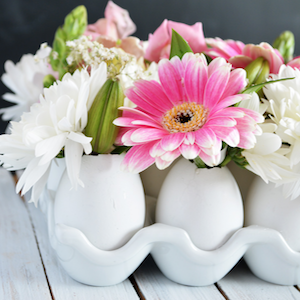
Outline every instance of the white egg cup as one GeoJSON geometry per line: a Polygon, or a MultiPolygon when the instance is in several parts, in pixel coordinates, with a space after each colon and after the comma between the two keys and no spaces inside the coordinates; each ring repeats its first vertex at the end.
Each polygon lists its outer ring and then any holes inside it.
{"type": "MultiPolygon", "coordinates": [[[[213,284],[224,277],[236,264],[243,256],[253,273],[260,278],[277,284],[290,285],[300,284],[300,253],[292,250],[278,231],[254,225],[237,230],[228,241],[216,250],[206,251],[199,249],[194,245],[186,231],[176,227],[158,223],[145,227],[137,232],[125,245],[116,250],[106,251],[99,249],[92,244],[82,232],[77,229],[61,224],[54,224],[54,201],[49,192],[43,201],[47,200],[47,207],[46,211],[50,241],[62,266],[73,279],[85,284],[97,286],[107,286],[117,284],[128,278],[134,272],[150,252],[158,267],[167,278],[178,283],[191,286],[205,286],[213,284]]],[[[153,206],[153,198],[147,197],[148,203],[153,206]]],[[[151,222],[151,216],[148,216],[148,221],[151,222]]]]}

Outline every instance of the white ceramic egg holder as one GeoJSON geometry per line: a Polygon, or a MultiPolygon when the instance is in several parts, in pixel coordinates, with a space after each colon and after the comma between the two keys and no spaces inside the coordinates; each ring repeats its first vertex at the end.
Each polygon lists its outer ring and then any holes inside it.
{"type": "MultiPolygon", "coordinates": [[[[110,251],[104,251],[93,246],[83,233],[77,229],[61,224],[55,224],[53,210],[54,202],[48,190],[41,199],[41,210],[47,215],[48,229],[50,241],[62,266],[73,279],[85,284],[99,286],[105,286],[117,284],[128,278],[150,253],[154,259],[158,267],[165,276],[178,283],[191,286],[204,286],[212,284],[223,278],[236,264],[243,256],[251,270],[257,277],[273,283],[285,285],[294,285],[300,283],[300,253],[293,251],[288,245],[280,233],[275,230],[257,226],[249,226],[236,231],[226,243],[216,250],[206,251],[199,249],[194,245],[186,231],[182,229],[158,223],[146,226],[135,234],[126,245],[116,250],[110,251]]],[[[148,202],[154,203],[153,198],[146,197],[148,202]]],[[[147,216],[149,222],[153,216],[147,216]]]]}

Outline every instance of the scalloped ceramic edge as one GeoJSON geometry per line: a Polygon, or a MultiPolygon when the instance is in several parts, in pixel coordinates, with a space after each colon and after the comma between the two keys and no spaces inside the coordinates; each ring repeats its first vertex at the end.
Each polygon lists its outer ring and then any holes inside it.
{"type": "Polygon", "coordinates": [[[93,246],[83,233],[77,229],[61,224],[54,224],[53,203],[52,197],[49,193],[42,202],[42,211],[47,213],[48,231],[51,245],[54,249],[61,264],[67,273],[74,279],[85,284],[97,286],[107,286],[117,284],[128,278],[134,272],[150,252],[161,272],[168,278],[178,283],[191,286],[205,286],[213,284],[223,278],[236,264],[244,255],[247,263],[254,274],[264,280],[283,285],[294,285],[300,283],[300,253],[293,251],[288,245],[280,233],[275,230],[253,225],[248,227],[242,228],[233,234],[231,238],[221,247],[212,251],[206,251],[199,249],[194,245],[186,232],[182,229],[158,223],[145,227],[136,233],[127,244],[118,249],[110,251],[104,251],[93,246]],[[47,200],[47,209],[44,205],[47,200]]]}

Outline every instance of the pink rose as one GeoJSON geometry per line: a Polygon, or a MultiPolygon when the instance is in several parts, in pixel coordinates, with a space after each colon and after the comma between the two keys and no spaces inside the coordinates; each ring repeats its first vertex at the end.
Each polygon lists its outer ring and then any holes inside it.
{"type": "Polygon", "coordinates": [[[247,44],[243,49],[242,54],[233,57],[228,60],[234,68],[244,68],[250,63],[258,57],[262,57],[268,61],[270,69],[270,73],[277,74],[279,71],[280,66],[284,63],[284,61],[281,55],[278,50],[273,48],[270,44],[264,42],[257,45],[251,44],[247,44]]]}
{"type": "Polygon", "coordinates": [[[109,1],[105,9],[104,15],[105,17],[98,20],[96,23],[88,25],[84,35],[92,37],[92,40],[95,40],[102,44],[107,48],[118,47],[122,48],[126,52],[130,54],[134,55],[138,58],[144,55],[144,50],[141,41],[137,38],[128,36],[136,31],[136,27],[129,15],[128,11],[120,7],[111,1],[109,1]]]}
{"type": "Polygon", "coordinates": [[[300,56],[298,56],[296,57],[287,63],[287,65],[295,69],[300,69],[300,56]]]}
{"type": "Polygon", "coordinates": [[[205,53],[211,57],[211,58],[222,57],[228,61],[231,57],[238,55],[241,55],[244,47],[246,47],[244,43],[240,41],[228,40],[223,40],[219,38],[214,38],[216,39],[210,38],[205,38],[206,42],[210,47],[205,53]]]}
{"type": "Polygon", "coordinates": [[[198,22],[191,26],[181,23],[170,21],[165,19],[162,24],[156,29],[154,33],[149,35],[149,41],[148,46],[146,50],[145,56],[146,60],[158,62],[160,59],[169,57],[171,44],[172,33],[172,29],[179,33],[188,43],[194,53],[201,53],[207,49],[204,36],[202,27],[202,23],[198,22]]]}

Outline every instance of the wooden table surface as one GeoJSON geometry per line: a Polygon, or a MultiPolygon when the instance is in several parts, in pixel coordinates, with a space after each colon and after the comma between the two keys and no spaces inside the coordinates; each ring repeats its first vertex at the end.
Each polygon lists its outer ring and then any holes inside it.
{"type": "Polygon", "coordinates": [[[266,299],[279,300],[300,299],[300,289],[296,286],[280,286],[265,282],[255,277],[249,270],[243,260],[228,274],[216,284],[205,287],[187,287],[168,280],[158,269],[150,256],[141,265],[129,279],[117,285],[108,287],[96,287],[84,285],[71,279],[59,264],[54,252],[49,243],[46,224],[43,214],[31,204],[26,203],[15,192],[15,182],[10,173],[4,169],[0,168],[0,276],[1,280],[0,289],[0,299],[7,300],[13,299],[36,300],[52,299],[59,300],[77,299],[98,300],[133,300],[137,299],[156,300],[169,300],[218,299],[242,300],[251,299],[255,300],[266,299]]]}

